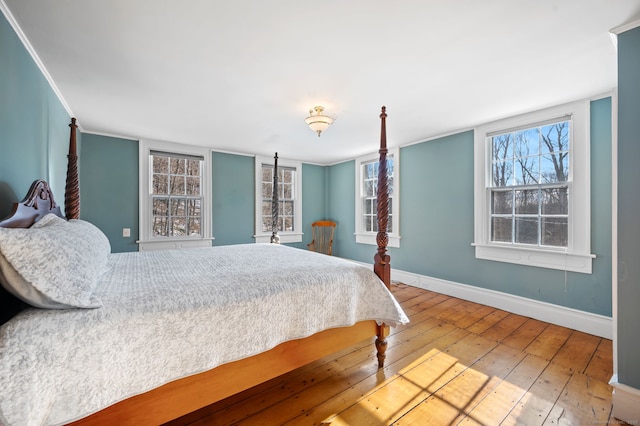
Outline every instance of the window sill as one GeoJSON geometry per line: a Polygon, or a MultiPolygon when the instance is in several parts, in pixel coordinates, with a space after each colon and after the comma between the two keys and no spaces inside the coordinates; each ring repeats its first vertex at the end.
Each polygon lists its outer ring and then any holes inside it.
{"type": "Polygon", "coordinates": [[[481,244],[472,244],[475,248],[476,254],[476,258],[480,259],[511,263],[523,265],[590,274],[592,273],[592,260],[596,256],[592,254],[573,253],[565,251],[557,251],[523,247],[517,247],[481,244]]]}
{"type": "Polygon", "coordinates": [[[211,247],[211,241],[215,238],[181,239],[176,238],[176,239],[136,241],[139,245],[139,251],[165,250],[172,249],[207,247],[211,247]]]}
{"type": "MultiPolygon", "coordinates": [[[[279,233],[280,241],[282,243],[289,243],[302,242],[302,238],[303,234],[301,233],[279,233]]],[[[254,235],[253,237],[256,243],[270,243],[271,237],[272,234],[262,234],[260,235],[254,235]]]]}
{"type": "MultiPolygon", "coordinates": [[[[375,233],[360,234],[356,233],[355,235],[356,239],[356,243],[373,245],[377,246],[376,235],[375,233]]],[[[388,247],[399,248],[400,246],[400,242],[401,236],[388,235],[388,247]]]]}

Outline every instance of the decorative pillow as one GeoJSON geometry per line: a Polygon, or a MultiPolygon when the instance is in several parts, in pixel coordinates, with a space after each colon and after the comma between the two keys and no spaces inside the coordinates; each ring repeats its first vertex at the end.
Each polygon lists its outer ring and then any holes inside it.
{"type": "Polygon", "coordinates": [[[68,221],[50,213],[28,229],[12,228],[0,228],[0,251],[9,265],[0,265],[0,283],[10,292],[31,305],[44,308],[61,309],[74,307],[85,308],[94,308],[102,305],[93,295],[99,276],[106,268],[107,258],[111,248],[107,237],[96,227],[88,222],[80,220],[68,221]]]}

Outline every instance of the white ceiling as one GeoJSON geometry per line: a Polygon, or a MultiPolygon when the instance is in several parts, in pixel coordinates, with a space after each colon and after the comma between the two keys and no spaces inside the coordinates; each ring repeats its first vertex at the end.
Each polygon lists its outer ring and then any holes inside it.
{"type": "Polygon", "coordinates": [[[225,1],[199,0],[2,0],[53,80],[71,114],[77,117],[83,132],[188,143],[236,153],[274,155],[326,165],[378,150],[380,106],[387,105],[388,145],[401,146],[461,130],[510,115],[610,92],[616,85],[616,50],[609,30],[640,18],[640,0],[327,0],[225,1]],[[325,105],[325,112],[338,118],[320,138],[303,123],[309,109],[316,105],[325,105]]]}

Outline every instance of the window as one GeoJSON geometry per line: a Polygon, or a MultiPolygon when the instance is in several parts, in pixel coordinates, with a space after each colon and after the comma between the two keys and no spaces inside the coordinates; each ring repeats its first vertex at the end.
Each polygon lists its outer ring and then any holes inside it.
{"type": "MultiPolygon", "coordinates": [[[[378,231],[377,212],[377,195],[379,154],[373,154],[356,159],[356,243],[377,245],[376,236],[378,231]]],[[[399,222],[399,172],[399,149],[389,149],[387,156],[387,176],[389,192],[389,218],[387,226],[387,231],[389,239],[389,247],[400,247],[399,222]]]]}
{"type": "Polygon", "coordinates": [[[489,136],[489,147],[491,154],[490,210],[491,241],[540,246],[568,247],[568,179],[570,152],[569,141],[571,120],[562,118],[551,123],[540,124],[535,127],[489,136]]]}
{"type": "MultiPolygon", "coordinates": [[[[278,158],[278,234],[282,243],[302,242],[302,188],[301,163],[278,158]]],[[[273,217],[272,210],[274,159],[272,158],[258,156],[255,161],[256,167],[255,173],[256,177],[256,233],[255,237],[257,243],[269,243],[273,228],[273,217]]]]}
{"type": "Polygon", "coordinates": [[[182,145],[151,141],[140,141],[140,231],[141,235],[140,250],[206,246],[211,244],[210,216],[211,206],[208,190],[211,177],[209,149],[182,145]]]}
{"type": "Polygon", "coordinates": [[[476,129],[475,156],[475,237],[476,257],[485,259],[580,272],[591,273],[590,234],[589,105],[586,101],[565,105],[488,124],[476,129]]]}
{"type": "Polygon", "coordinates": [[[201,237],[202,211],[202,205],[203,195],[201,191],[203,157],[156,151],[150,151],[150,163],[152,179],[151,186],[151,200],[152,218],[151,233],[152,237],[179,237],[190,236],[201,237]]]}

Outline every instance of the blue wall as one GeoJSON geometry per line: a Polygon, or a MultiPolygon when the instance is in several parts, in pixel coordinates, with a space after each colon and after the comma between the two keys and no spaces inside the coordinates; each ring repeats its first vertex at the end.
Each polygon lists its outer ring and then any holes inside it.
{"type": "Polygon", "coordinates": [[[52,89],[4,16],[0,13],[0,218],[9,214],[13,202],[20,201],[25,195],[33,180],[40,178],[48,180],[58,204],[63,205],[69,135],[70,117],[52,89]]]}
{"type": "Polygon", "coordinates": [[[638,339],[640,326],[640,310],[638,306],[640,299],[640,223],[638,219],[640,208],[640,191],[638,186],[640,181],[640,26],[618,35],[618,81],[619,85],[618,106],[618,279],[617,289],[618,295],[617,325],[618,382],[640,390],[640,340],[638,339]]]}
{"type": "Polygon", "coordinates": [[[80,217],[94,224],[108,236],[113,252],[138,251],[138,246],[135,242],[138,238],[139,221],[138,216],[139,209],[138,164],[138,141],[88,134],[84,134],[83,139],[83,149],[80,161],[81,204],[80,217]],[[131,237],[123,237],[123,228],[129,228],[131,232],[131,237]]]}
{"type": "MultiPolygon", "coordinates": [[[[414,273],[503,292],[607,316],[612,316],[611,256],[611,98],[591,102],[592,252],[597,256],[593,263],[593,274],[583,274],[476,259],[472,244],[474,236],[474,221],[473,132],[469,131],[405,147],[400,150],[400,222],[401,248],[390,248],[392,268],[414,273]]],[[[355,244],[353,234],[355,230],[355,162],[351,161],[330,167],[330,213],[340,224],[336,246],[336,255],[371,263],[376,246],[355,244]]]]}
{"type": "Polygon", "coordinates": [[[252,157],[213,152],[212,161],[213,222],[213,234],[215,238],[212,245],[223,245],[247,243],[253,243],[255,200],[254,187],[255,183],[254,176],[254,158],[252,157]]]}

